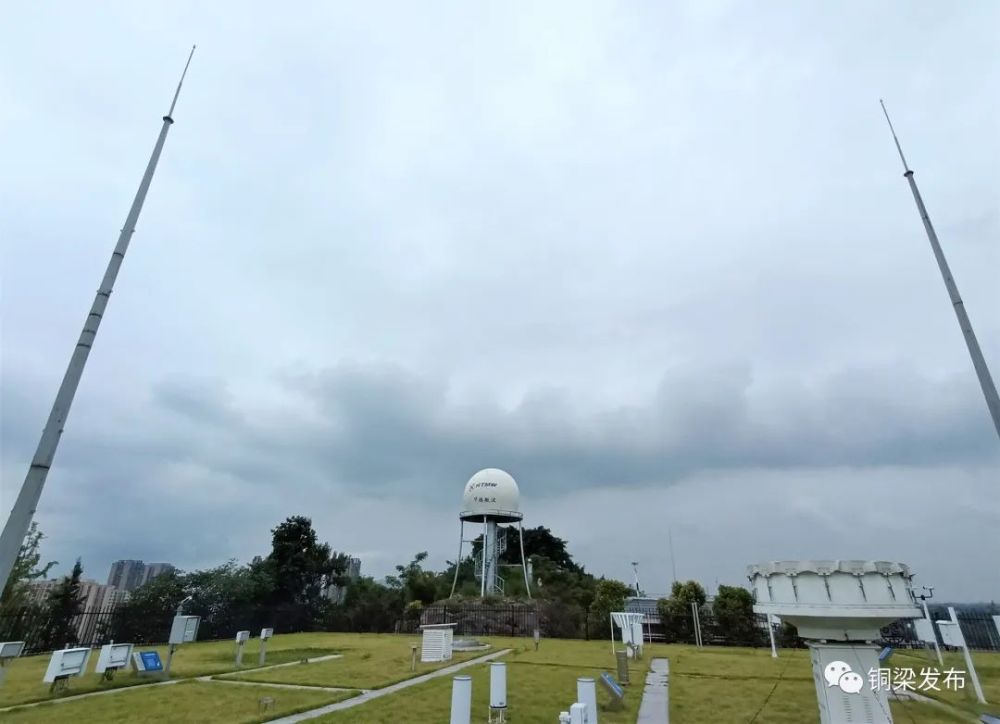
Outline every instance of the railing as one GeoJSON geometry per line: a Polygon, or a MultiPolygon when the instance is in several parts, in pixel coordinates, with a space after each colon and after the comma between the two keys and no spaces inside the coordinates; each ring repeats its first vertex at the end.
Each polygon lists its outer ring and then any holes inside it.
{"type": "MultiPolygon", "coordinates": [[[[198,639],[205,640],[232,638],[238,630],[272,627],[279,633],[302,631],[341,631],[383,633],[415,633],[421,624],[456,623],[455,635],[531,637],[537,627],[546,638],[609,639],[612,634],[608,616],[589,613],[578,605],[542,599],[531,602],[439,604],[409,609],[405,612],[377,609],[351,610],[336,605],[320,616],[302,607],[247,606],[223,611],[186,611],[203,616],[198,639]]],[[[83,611],[67,621],[51,614],[36,606],[0,614],[0,641],[25,640],[27,654],[61,648],[68,644],[97,647],[113,640],[144,644],[165,642],[174,610],[140,611],[126,604],[115,608],[83,611]]],[[[770,647],[766,616],[739,614],[716,618],[711,605],[704,605],[699,612],[700,633],[704,645],[770,647]]],[[[647,612],[643,624],[644,637],[655,642],[696,644],[695,620],[689,610],[666,616],[647,612]]],[[[1000,652],[1000,633],[990,613],[963,610],[957,618],[970,649],[1000,652]]],[[[879,643],[897,648],[922,648],[912,621],[902,620],[884,628],[879,643]]],[[[774,625],[776,645],[783,648],[802,647],[803,643],[788,626],[774,625]]],[[[947,618],[936,610],[931,618],[947,618]]]]}

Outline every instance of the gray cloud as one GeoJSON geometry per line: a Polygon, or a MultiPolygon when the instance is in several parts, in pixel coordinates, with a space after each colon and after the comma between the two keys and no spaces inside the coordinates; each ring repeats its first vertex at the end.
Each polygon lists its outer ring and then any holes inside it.
{"type": "Polygon", "coordinates": [[[960,578],[946,556],[985,566],[997,557],[984,543],[1000,520],[989,501],[1000,463],[984,405],[876,101],[886,95],[989,361],[1000,364],[996,285],[1000,152],[994,7],[985,4],[770,8],[698,1],[644,9],[592,3],[300,8],[297,14],[220,3],[129,6],[13,10],[0,58],[19,71],[0,79],[0,117],[10,173],[0,179],[3,324],[0,435],[2,508],[12,501],[168,101],[188,38],[200,44],[159,170],[83,381],[38,515],[55,558],[83,556],[95,576],[114,557],[146,557],[197,567],[265,551],[270,527],[287,514],[308,512],[335,546],[362,551],[376,573],[424,547],[440,562],[453,554],[453,506],[468,475],[487,464],[507,467],[520,479],[536,520],[563,530],[591,569],[625,577],[636,550],[661,551],[663,520],[698,544],[688,575],[737,579],[748,557],[788,557],[810,530],[823,529],[827,555],[900,556],[959,595],[994,595],[996,582],[960,578]],[[871,510],[840,515],[837,485],[853,500],[876,494],[871,510]]]}

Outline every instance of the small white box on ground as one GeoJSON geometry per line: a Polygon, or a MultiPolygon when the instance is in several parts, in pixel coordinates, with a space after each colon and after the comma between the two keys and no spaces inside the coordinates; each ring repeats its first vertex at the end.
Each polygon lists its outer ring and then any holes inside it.
{"type": "Polygon", "coordinates": [[[422,637],[421,662],[438,662],[447,661],[452,658],[453,644],[453,633],[456,623],[447,623],[445,624],[433,624],[420,626],[422,637]]]}

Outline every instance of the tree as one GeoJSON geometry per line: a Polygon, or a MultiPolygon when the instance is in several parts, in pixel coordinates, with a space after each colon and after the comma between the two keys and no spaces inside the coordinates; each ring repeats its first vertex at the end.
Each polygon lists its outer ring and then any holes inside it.
{"type": "Polygon", "coordinates": [[[749,591],[741,587],[721,585],[712,604],[712,609],[718,633],[723,637],[728,645],[761,645],[761,631],[757,624],[753,608],[753,597],[749,591]]]}
{"type": "Polygon", "coordinates": [[[415,601],[424,604],[432,603],[437,599],[439,584],[439,575],[423,569],[422,564],[429,554],[425,551],[417,553],[413,560],[405,566],[401,565],[396,566],[397,576],[387,577],[386,584],[402,591],[404,602],[408,604],[415,601]]]}
{"type": "Polygon", "coordinates": [[[74,644],[78,641],[76,619],[82,611],[82,602],[81,579],[83,570],[81,561],[78,557],[70,575],[64,577],[49,593],[46,605],[49,618],[49,624],[46,634],[46,648],[55,649],[74,644]]]}
{"type": "Polygon", "coordinates": [[[684,582],[674,581],[672,587],[671,596],[666,599],[660,599],[657,604],[664,631],[668,641],[694,641],[694,625],[692,609],[692,604],[696,604],[699,609],[705,604],[707,597],[705,590],[699,583],[693,580],[684,582]]]}
{"type": "Polygon", "coordinates": [[[589,635],[594,638],[608,638],[611,634],[610,612],[624,611],[625,599],[634,593],[631,587],[619,581],[601,578],[597,582],[594,597],[589,609],[591,619],[589,635]]]}
{"type": "Polygon", "coordinates": [[[272,530],[272,552],[264,562],[273,583],[270,600],[275,604],[317,604],[325,582],[331,577],[343,573],[344,559],[333,555],[329,544],[320,544],[310,519],[303,516],[291,516],[272,530]]]}
{"type": "Polygon", "coordinates": [[[57,561],[51,561],[40,567],[41,556],[40,551],[40,544],[45,535],[38,529],[37,523],[33,521],[25,538],[21,545],[20,550],[0,599],[0,611],[10,612],[28,605],[28,596],[29,586],[33,581],[45,578],[52,567],[57,565],[57,561]]]}
{"type": "MultiPolygon", "coordinates": [[[[525,560],[530,559],[535,556],[542,556],[559,568],[571,572],[583,572],[582,568],[574,562],[567,549],[567,542],[553,535],[550,529],[540,526],[523,530],[524,550],[525,560]]],[[[521,564],[521,553],[517,527],[509,526],[506,530],[508,545],[501,558],[504,563],[515,564],[521,564]]]]}
{"type": "Polygon", "coordinates": [[[349,630],[357,632],[383,632],[392,631],[396,621],[400,620],[404,606],[402,589],[388,587],[380,584],[367,576],[354,582],[347,589],[342,615],[346,619],[345,624],[349,630]]]}

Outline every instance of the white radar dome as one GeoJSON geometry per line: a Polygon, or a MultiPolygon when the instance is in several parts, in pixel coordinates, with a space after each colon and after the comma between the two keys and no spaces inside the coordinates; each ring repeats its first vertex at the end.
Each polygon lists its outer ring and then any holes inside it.
{"type": "Polygon", "coordinates": [[[520,511],[520,495],[518,486],[514,478],[503,470],[488,468],[474,474],[466,484],[463,495],[463,505],[460,519],[480,522],[485,518],[500,522],[510,522],[522,519],[520,511]]]}

